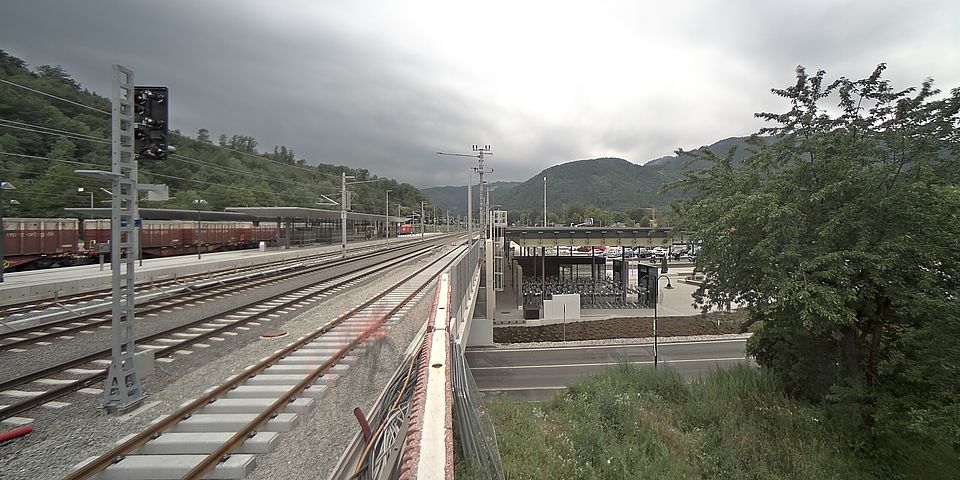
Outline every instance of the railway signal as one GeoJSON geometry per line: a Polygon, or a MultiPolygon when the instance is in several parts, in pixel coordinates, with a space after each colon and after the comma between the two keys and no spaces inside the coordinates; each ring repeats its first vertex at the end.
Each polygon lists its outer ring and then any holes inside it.
{"type": "Polygon", "coordinates": [[[168,87],[136,86],[134,99],[136,131],[135,136],[135,149],[136,159],[167,160],[169,147],[168,132],[168,87]]]}

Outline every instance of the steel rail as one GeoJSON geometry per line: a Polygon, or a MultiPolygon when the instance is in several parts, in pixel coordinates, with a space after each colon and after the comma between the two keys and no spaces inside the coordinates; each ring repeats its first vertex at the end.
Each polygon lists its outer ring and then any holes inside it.
{"type": "MultiPolygon", "coordinates": [[[[136,310],[136,314],[147,314],[194,302],[200,299],[250,289],[279,280],[283,280],[341,266],[357,260],[374,257],[383,253],[383,250],[364,253],[343,259],[339,258],[339,254],[322,256],[313,260],[320,260],[325,257],[333,256],[337,258],[318,265],[310,265],[291,271],[282,272],[277,276],[265,278],[265,276],[276,271],[261,271],[253,272],[243,279],[236,279],[228,284],[211,285],[179,294],[179,298],[199,294],[199,297],[185,298],[171,302],[171,298],[160,298],[147,301],[136,310]],[[164,303],[151,308],[150,304],[164,303]]],[[[0,345],[0,352],[54,339],[93,328],[109,325],[112,319],[107,318],[46,333],[6,343],[0,345]]],[[[19,330],[10,333],[0,334],[0,341],[11,338],[15,338],[67,324],[82,322],[103,315],[107,311],[86,314],[79,316],[19,330]]],[[[396,247],[396,252],[414,245],[418,246],[428,242],[416,242],[396,247]]]]}
{"type": "MultiPolygon", "coordinates": [[[[326,372],[349,352],[361,343],[372,333],[382,327],[384,323],[428,286],[436,283],[436,279],[444,272],[445,268],[440,270],[420,285],[395,306],[320,366],[306,376],[295,386],[277,400],[216,450],[210,454],[181,479],[194,480],[200,479],[215,468],[226,456],[241,444],[258,428],[287,404],[294,400],[296,395],[313,384],[316,379],[326,372]]],[[[442,260],[444,256],[409,275],[399,283],[376,296],[363,306],[364,308],[404,285],[405,283],[442,260]]],[[[305,344],[314,338],[311,338],[295,347],[275,355],[275,361],[305,344]]],[[[363,308],[354,310],[348,317],[342,317],[341,323],[363,308]]],[[[455,255],[447,260],[447,266],[454,261],[455,255]]]]}
{"type": "MultiPolygon", "coordinates": [[[[90,374],[75,381],[52,389],[40,394],[0,409],[0,420],[8,418],[101,381],[109,370],[104,369],[98,373],[90,374]]],[[[153,351],[156,357],[164,357],[193,344],[281,310],[302,299],[295,299],[251,316],[197,335],[170,346],[153,351]]],[[[77,367],[109,355],[111,350],[107,349],[59,364],[0,384],[0,390],[5,390],[62,372],[67,369],[77,367]]],[[[427,252],[411,252],[388,260],[380,264],[371,265],[363,268],[369,269],[378,268],[360,275],[351,276],[353,272],[348,272],[308,285],[296,290],[306,290],[338,278],[350,276],[324,289],[329,290],[358,279],[375,274],[383,268],[408,261],[427,252]]],[[[247,309],[251,305],[245,305],[166,330],[137,340],[144,343],[167,337],[173,333],[207,323],[219,318],[247,309]]],[[[290,295],[289,291],[263,299],[257,303],[269,302],[283,296],[290,295]]]]}
{"type": "MultiPolygon", "coordinates": [[[[284,259],[257,265],[237,266],[203,272],[182,277],[157,281],[143,280],[136,283],[136,290],[143,290],[177,283],[183,280],[205,278],[221,274],[237,273],[304,261],[321,260],[327,258],[340,258],[340,252],[332,253],[318,253],[296,258],[284,259]]],[[[91,291],[76,293],[53,299],[41,299],[30,302],[22,302],[7,306],[0,310],[0,317],[7,318],[12,315],[43,309],[52,308],[58,302],[100,299],[110,298],[112,292],[108,289],[100,289],[91,291]],[[35,303],[47,305],[34,306],[35,303]]],[[[359,247],[354,247],[347,250],[348,253],[360,253],[377,250],[383,245],[378,244],[359,247]]],[[[414,242],[398,242],[397,245],[402,246],[420,242],[419,238],[414,242]]],[[[17,331],[0,334],[0,341],[11,334],[17,331]]]]}
{"type": "MultiPolygon", "coordinates": [[[[0,391],[7,390],[50,375],[64,369],[75,367],[96,359],[110,352],[109,349],[79,357],[75,359],[0,383],[0,391]]],[[[208,322],[218,317],[231,314],[249,307],[249,305],[235,308],[190,322],[153,334],[135,339],[139,342],[150,342],[169,335],[177,331],[194,327],[208,322]]],[[[327,263],[300,274],[307,274],[335,267],[341,267],[360,260],[369,260],[378,254],[374,254],[364,257],[354,257],[349,260],[336,260],[334,265],[327,263]]],[[[320,283],[348,275],[353,272],[346,272],[340,275],[335,275],[314,284],[320,283]]],[[[392,251],[398,253],[407,250],[413,246],[405,246],[392,251]]],[[[287,294],[282,293],[263,300],[268,301],[287,294]]],[[[88,324],[84,328],[90,328],[94,324],[88,324]]],[[[169,305],[160,308],[165,310],[169,305]]],[[[148,310],[140,313],[146,313],[153,310],[148,310]]],[[[284,278],[290,278],[291,274],[284,278]]]]}
{"type": "MultiPolygon", "coordinates": [[[[145,430],[68,475],[65,480],[78,480],[90,478],[161,433],[242,383],[308,343],[321,336],[402,286],[407,281],[426,270],[445,257],[441,257],[409,275],[399,282],[368,300],[264,359],[207,393],[192,401],[155,423],[145,430]]],[[[369,327],[358,337],[342,348],[327,361],[312,372],[216,450],[210,454],[182,478],[200,478],[214,468],[230,452],[246,439],[250,433],[271,417],[277,411],[292,401],[293,397],[312,385],[313,381],[341,359],[371,333],[382,326],[383,318],[369,327]]],[[[427,281],[408,296],[387,314],[384,319],[391,316],[431,282],[427,281]]]]}
{"type": "MultiPolygon", "coordinates": [[[[175,284],[183,280],[198,279],[220,274],[235,273],[291,263],[311,259],[318,260],[328,257],[339,257],[339,255],[322,253],[299,258],[279,260],[258,265],[251,265],[240,267],[231,267],[203,272],[176,278],[171,278],[158,281],[142,280],[136,283],[135,290],[140,291],[166,285],[175,284]]],[[[26,312],[47,309],[55,306],[57,302],[62,303],[66,301],[83,301],[99,299],[106,299],[111,297],[112,291],[108,288],[67,295],[56,299],[42,299],[31,302],[20,302],[0,310],[0,315],[7,317],[26,312]]],[[[9,334],[0,334],[0,341],[9,334]]]]}

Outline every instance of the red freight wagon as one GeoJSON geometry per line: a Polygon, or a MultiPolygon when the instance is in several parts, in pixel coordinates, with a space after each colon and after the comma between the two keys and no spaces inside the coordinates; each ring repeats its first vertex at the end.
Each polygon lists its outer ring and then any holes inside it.
{"type": "MultiPolygon", "coordinates": [[[[208,252],[256,247],[260,241],[273,241],[277,232],[275,223],[255,225],[251,222],[213,221],[201,222],[202,233],[197,231],[197,221],[169,220],[149,220],[143,222],[140,231],[140,240],[144,257],[171,256],[197,252],[197,243],[203,243],[203,251],[208,252]]],[[[110,219],[84,220],[84,230],[87,249],[93,250],[96,243],[108,243],[110,238],[110,219]]]]}
{"type": "Polygon", "coordinates": [[[72,264],[79,258],[85,257],[78,248],[78,220],[73,218],[3,218],[3,227],[4,257],[3,262],[5,270],[22,270],[34,268],[42,268],[72,264]]]}

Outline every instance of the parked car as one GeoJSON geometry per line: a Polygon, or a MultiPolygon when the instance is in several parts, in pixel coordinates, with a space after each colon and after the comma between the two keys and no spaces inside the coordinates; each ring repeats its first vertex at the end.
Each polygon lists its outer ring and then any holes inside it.
{"type": "Polygon", "coordinates": [[[611,247],[606,249],[605,254],[606,258],[612,258],[617,259],[622,256],[623,250],[619,247],[611,247]]]}

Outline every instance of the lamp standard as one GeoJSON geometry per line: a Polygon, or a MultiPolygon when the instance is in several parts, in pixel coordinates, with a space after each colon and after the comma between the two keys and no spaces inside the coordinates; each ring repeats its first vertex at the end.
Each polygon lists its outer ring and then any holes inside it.
{"type": "Polygon", "coordinates": [[[544,185],[544,191],[543,195],[544,203],[544,218],[543,227],[546,228],[547,224],[547,218],[548,214],[547,209],[547,177],[543,177],[544,185]]]}
{"type": "Polygon", "coordinates": [[[421,230],[421,238],[425,237],[424,236],[425,226],[424,207],[426,202],[425,201],[421,201],[421,214],[420,218],[421,230]]]}
{"type": "Polygon", "coordinates": [[[346,254],[346,231],[347,221],[346,217],[347,203],[347,190],[346,192],[347,179],[355,179],[355,176],[349,176],[344,172],[342,172],[341,177],[342,180],[341,185],[341,203],[340,201],[341,210],[340,214],[341,218],[341,258],[345,258],[346,254]]]}
{"type": "Polygon", "coordinates": [[[389,213],[389,193],[393,190],[387,189],[386,191],[385,214],[385,224],[386,238],[385,247],[388,247],[389,243],[389,233],[390,228],[389,213]]]}
{"type": "Polygon", "coordinates": [[[9,190],[13,190],[17,189],[9,182],[5,181],[0,181],[0,282],[3,282],[3,273],[6,267],[6,263],[4,255],[4,251],[5,235],[3,227],[3,214],[6,202],[3,199],[3,192],[9,190]]]}
{"type": "Polygon", "coordinates": [[[77,190],[78,193],[84,193],[88,193],[90,197],[90,209],[94,208],[94,196],[92,191],[88,192],[85,192],[85,191],[84,187],[78,187],[77,190]]]}
{"type": "MultiPolygon", "coordinates": [[[[654,360],[655,370],[658,366],[658,334],[657,330],[658,310],[658,306],[661,300],[658,298],[654,305],[654,319],[653,323],[654,343],[654,360]]],[[[672,285],[668,276],[663,274],[657,275],[656,284],[659,289],[659,282],[661,278],[667,278],[668,283],[665,289],[673,289],[672,285]]]]}
{"type": "Polygon", "coordinates": [[[197,246],[198,260],[201,259],[202,233],[201,212],[201,207],[208,204],[207,200],[201,199],[195,199],[191,202],[197,207],[197,217],[198,227],[197,246]]]}

